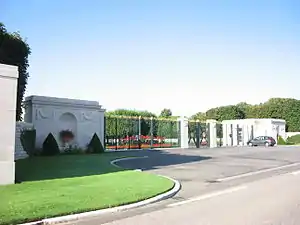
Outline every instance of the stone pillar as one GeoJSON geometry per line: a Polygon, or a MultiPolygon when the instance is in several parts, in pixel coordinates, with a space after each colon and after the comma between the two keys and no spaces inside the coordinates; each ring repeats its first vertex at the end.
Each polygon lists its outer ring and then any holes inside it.
{"type": "Polygon", "coordinates": [[[0,116],[0,122],[1,126],[0,133],[0,185],[13,184],[15,181],[15,166],[14,159],[15,141],[16,119],[16,101],[17,89],[18,67],[0,64],[0,116]]]}
{"type": "Polygon", "coordinates": [[[216,130],[217,121],[215,120],[207,120],[206,122],[209,127],[209,146],[210,148],[214,148],[217,147],[217,128],[216,130]]]}
{"type": "Polygon", "coordinates": [[[222,146],[228,146],[228,137],[229,133],[228,135],[227,123],[222,122],[222,128],[223,136],[223,140],[222,144],[223,142],[222,146]]]}
{"type": "Polygon", "coordinates": [[[243,129],[243,145],[246,146],[248,141],[249,141],[249,126],[246,122],[246,124],[244,124],[243,129]]]}
{"type": "Polygon", "coordinates": [[[238,134],[237,136],[238,130],[238,124],[236,123],[233,124],[232,134],[233,142],[233,146],[238,146],[238,140],[237,142],[238,134]]]}
{"type": "Polygon", "coordinates": [[[189,139],[188,134],[188,119],[184,117],[182,117],[177,120],[180,121],[180,147],[183,148],[189,148],[188,139],[189,139]]]}

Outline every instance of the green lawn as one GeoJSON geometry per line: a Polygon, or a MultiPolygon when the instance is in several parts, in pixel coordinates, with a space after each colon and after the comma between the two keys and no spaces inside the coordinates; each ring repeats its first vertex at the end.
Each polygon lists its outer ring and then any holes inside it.
{"type": "Polygon", "coordinates": [[[50,217],[99,209],[126,204],[149,198],[172,188],[173,182],[165,178],[142,172],[127,171],[111,166],[109,162],[113,159],[122,157],[121,153],[107,153],[99,155],[70,155],[51,157],[32,158],[16,161],[17,178],[25,182],[18,184],[4,186],[0,186],[0,224],[15,224],[23,222],[27,222],[50,217]]]}

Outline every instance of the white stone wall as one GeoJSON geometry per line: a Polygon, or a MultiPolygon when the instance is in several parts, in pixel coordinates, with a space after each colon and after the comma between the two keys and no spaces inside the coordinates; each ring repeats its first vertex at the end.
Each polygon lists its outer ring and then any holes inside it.
{"type": "Polygon", "coordinates": [[[21,142],[20,138],[22,130],[27,129],[32,129],[34,128],[33,124],[24,122],[17,122],[16,125],[15,145],[15,160],[22,159],[28,157],[27,153],[25,152],[21,143],[21,142]]]}
{"type": "Polygon", "coordinates": [[[178,121],[180,121],[180,147],[186,149],[184,148],[189,148],[188,139],[189,139],[188,134],[188,119],[184,117],[180,117],[182,118],[178,118],[178,121]]]}
{"type": "Polygon", "coordinates": [[[36,130],[36,147],[42,147],[42,144],[49,133],[51,132],[59,144],[59,132],[62,130],[71,130],[75,135],[73,143],[80,147],[85,148],[91,139],[94,133],[98,133],[97,134],[104,145],[104,113],[105,111],[97,101],[89,101],[72,99],[48,97],[44,96],[30,96],[25,99],[25,122],[32,123],[36,130]]]}
{"type": "Polygon", "coordinates": [[[271,123],[272,131],[270,136],[272,136],[276,141],[277,139],[277,134],[283,138],[284,140],[286,136],[285,127],[286,129],[286,121],[284,120],[278,120],[272,119],[271,123]]]}
{"type": "MultiPolygon", "coordinates": [[[[264,119],[260,120],[259,119],[254,121],[254,137],[261,136],[273,136],[272,133],[273,135],[272,131],[272,127],[271,120],[262,120],[264,119]]],[[[276,138],[275,139],[276,141],[276,138]]]]}
{"type": "Polygon", "coordinates": [[[228,137],[230,133],[230,131],[228,127],[230,126],[226,124],[222,124],[222,131],[223,135],[222,142],[223,146],[227,146],[230,145],[228,137]]]}
{"type": "Polygon", "coordinates": [[[216,130],[217,121],[215,120],[208,120],[207,119],[206,124],[209,125],[209,146],[210,148],[214,148],[217,147],[217,128],[216,130]]]}
{"type": "Polygon", "coordinates": [[[18,69],[17,67],[0,64],[0,116],[0,122],[1,126],[0,133],[0,185],[11,184],[15,182],[15,173],[14,152],[15,144],[16,112],[16,101],[17,89],[18,69]]]}
{"type": "Polygon", "coordinates": [[[228,135],[232,132],[231,131],[230,125],[233,124],[233,146],[237,146],[238,145],[237,140],[237,125],[243,129],[242,132],[243,142],[240,144],[245,145],[251,136],[251,126],[253,126],[253,133],[254,137],[261,136],[270,136],[277,140],[277,132],[280,136],[285,137],[285,126],[286,122],[284,120],[274,119],[270,119],[266,118],[268,119],[250,119],[232,120],[228,120],[222,121],[223,127],[223,145],[226,146],[231,146],[231,139],[228,135]]]}

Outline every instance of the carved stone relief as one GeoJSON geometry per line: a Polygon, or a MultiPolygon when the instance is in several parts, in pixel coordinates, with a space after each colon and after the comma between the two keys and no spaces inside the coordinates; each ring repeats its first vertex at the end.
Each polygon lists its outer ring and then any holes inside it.
{"type": "Polygon", "coordinates": [[[35,114],[36,120],[43,119],[53,119],[54,117],[54,111],[52,110],[44,110],[40,108],[36,109],[36,116],[35,114]]]}
{"type": "Polygon", "coordinates": [[[89,121],[93,120],[93,113],[91,112],[81,112],[81,121],[85,122],[83,121],[89,121]]]}

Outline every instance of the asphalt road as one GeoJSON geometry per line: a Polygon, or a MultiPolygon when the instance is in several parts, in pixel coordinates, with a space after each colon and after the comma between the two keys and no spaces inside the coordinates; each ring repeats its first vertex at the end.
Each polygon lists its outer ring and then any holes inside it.
{"type": "Polygon", "coordinates": [[[155,224],[168,225],[183,225],[187,224],[192,225],[242,225],[246,224],[261,225],[300,225],[300,193],[299,189],[300,181],[300,172],[298,176],[291,174],[278,176],[262,180],[246,185],[239,186],[235,188],[226,189],[221,192],[215,192],[208,195],[198,196],[185,201],[179,202],[172,206],[172,204],[161,210],[119,220],[107,223],[104,225],[129,225],[136,224],[151,225],[155,224]]]}
{"type": "Polygon", "coordinates": [[[246,147],[240,148],[196,149],[176,149],[160,151],[142,151],[136,152],[136,156],[147,156],[147,158],[119,162],[119,166],[131,169],[143,169],[144,171],[169,176],[180,181],[183,189],[171,199],[141,208],[119,213],[104,215],[74,222],[70,224],[86,225],[111,224],[152,224],[156,222],[160,224],[222,224],[241,224],[280,224],[279,221],[283,220],[285,225],[294,224],[300,224],[299,220],[296,215],[300,213],[297,203],[299,199],[299,193],[300,176],[292,175],[291,172],[300,170],[300,147],[281,147],[267,148],[263,147],[251,148],[246,147]],[[219,193],[227,190],[231,190],[241,186],[246,188],[220,195],[204,200],[200,196],[206,196],[212,193],[219,193]],[[286,220],[285,213],[290,213],[297,223],[292,223],[292,220],[286,220]],[[255,215],[250,221],[249,216],[253,214],[255,215]],[[193,202],[194,198],[203,200],[193,202]],[[275,223],[270,220],[273,215],[275,223]],[[187,201],[186,205],[181,203],[187,201]],[[277,213],[272,215],[272,211],[277,213]],[[187,219],[192,220],[187,223],[187,219]]]}

